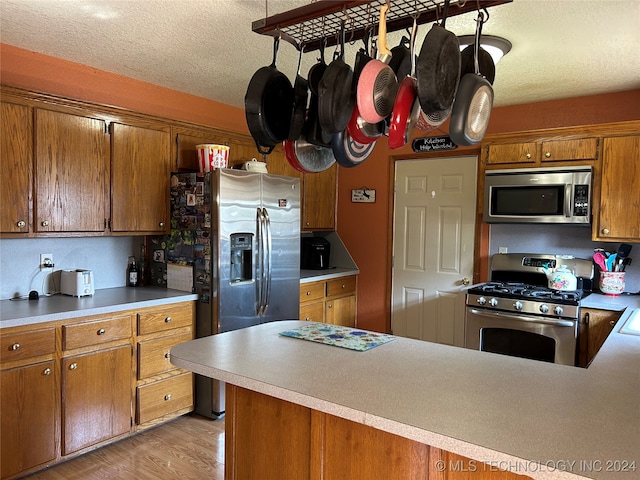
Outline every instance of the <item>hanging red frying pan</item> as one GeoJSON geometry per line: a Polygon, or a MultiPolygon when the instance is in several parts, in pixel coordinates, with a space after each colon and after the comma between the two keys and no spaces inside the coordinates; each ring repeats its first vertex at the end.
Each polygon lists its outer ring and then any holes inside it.
{"type": "Polygon", "coordinates": [[[285,140],[283,143],[284,153],[285,151],[285,157],[290,166],[299,172],[306,173],[306,172],[299,163],[295,154],[294,141],[289,140],[285,140]]]}
{"type": "Polygon", "coordinates": [[[373,124],[366,122],[360,115],[356,104],[353,110],[352,116],[347,127],[349,134],[353,139],[362,144],[367,144],[375,142],[379,137],[383,135],[385,127],[384,121],[373,124]]]}
{"type": "Polygon", "coordinates": [[[356,100],[360,114],[367,123],[378,123],[388,116],[392,111],[398,88],[398,84],[395,73],[388,63],[391,57],[391,52],[388,47],[386,37],[386,14],[389,6],[383,5],[380,10],[379,31],[378,35],[379,51],[378,59],[372,60],[366,64],[361,73],[358,82],[356,100]]]}
{"type": "Polygon", "coordinates": [[[411,70],[409,75],[404,78],[401,83],[398,92],[391,117],[388,136],[389,136],[388,144],[390,149],[396,149],[402,147],[408,142],[418,118],[420,111],[419,101],[417,97],[417,93],[415,75],[415,59],[414,52],[415,38],[417,30],[417,18],[415,16],[411,33],[410,46],[411,70]]]}

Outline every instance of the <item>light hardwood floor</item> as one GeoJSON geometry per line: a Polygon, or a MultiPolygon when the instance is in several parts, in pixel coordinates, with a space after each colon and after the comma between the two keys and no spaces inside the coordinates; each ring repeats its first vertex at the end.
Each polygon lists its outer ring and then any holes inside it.
{"type": "Polygon", "coordinates": [[[24,480],[135,480],[224,480],[224,420],[213,421],[196,415],[185,415],[165,424],[150,429],[118,442],[96,450],[28,476],[24,480]]]}

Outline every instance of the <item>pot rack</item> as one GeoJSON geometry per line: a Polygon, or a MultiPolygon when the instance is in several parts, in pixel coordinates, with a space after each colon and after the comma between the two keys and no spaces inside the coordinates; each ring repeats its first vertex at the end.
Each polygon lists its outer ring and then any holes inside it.
{"type": "MultiPolygon", "coordinates": [[[[380,8],[384,3],[389,3],[390,8],[387,14],[387,32],[410,28],[413,23],[413,18],[417,17],[417,24],[429,23],[441,20],[445,0],[353,0],[349,1],[319,0],[307,5],[252,22],[252,31],[264,35],[279,37],[295,46],[299,50],[303,47],[305,52],[317,50],[324,46],[329,47],[337,44],[341,23],[345,23],[345,40],[351,42],[362,39],[367,31],[377,26],[380,8]]],[[[514,0],[450,0],[448,18],[469,12],[509,3],[514,0]]]]}

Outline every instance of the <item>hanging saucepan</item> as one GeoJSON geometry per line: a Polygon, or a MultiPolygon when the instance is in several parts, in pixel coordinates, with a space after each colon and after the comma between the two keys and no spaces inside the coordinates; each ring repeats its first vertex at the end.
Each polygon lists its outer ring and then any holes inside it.
{"type": "Polygon", "coordinates": [[[245,113],[248,127],[259,151],[263,155],[269,155],[275,146],[287,138],[290,129],[294,97],[293,87],[287,76],[277,70],[276,61],[280,37],[274,37],[273,59],[271,65],[263,67],[256,71],[249,83],[245,97],[245,113]]]}
{"type": "Polygon", "coordinates": [[[349,168],[357,166],[363,163],[371,154],[375,146],[375,142],[366,144],[360,143],[353,139],[350,135],[347,128],[344,131],[336,133],[332,137],[331,145],[333,154],[337,163],[343,167],[349,168]]]}
{"type": "MultiPolygon", "coordinates": [[[[487,128],[493,103],[494,93],[490,82],[479,73],[478,56],[477,48],[475,54],[475,72],[466,74],[461,81],[455,101],[453,106],[449,128],[449,135],[454,143],[461,146],[470,146],[481,142],[487,128]]],[[[478,12],[475,43],[476,48],[479,47],[482,25],[484,18],[483,12],[478,12]]]]}
{"type": "Polygon", "coordinates": [[[357,105],[354,105],[352,116],[347,126],[348,133],[353,139],[362,144],[368,144],[376,141],[379,137],[383,135],[385,131],[385,124],[384,120],[374,124],[366,122],[359,113],[357,105]]]}
{"type": "Polygon", "coordinates": [[[336,161],[331,148],[314,145],[300,138],[294,142],[294,150],[295,156],[300,166],[305,173],[316,173],[321,172],[331,167],[336,161]]]}
{"type": "Polygon", "coordinates": [[[296,78],[294,84],[294,99],[291,122],[289,131],[288,140],[295,140],[300,137],[303,129],[307,109],[308,97],[308,82],[300,73],[300,68],[304,47],[301,45],[296,78]]]}
{"type": "Polygon", "coordinates": [[[420,105],[417,95],[415,75],[415,65],[414,48],[417,29],[417,16],[414,16],[414,20],[411,34],[410,45],[410,51],[411,65],[410,74],[403,79],[400,85],[390,120],[388,146],[392,149],[396,149],[402,147],[409,141],[420,112],[420,105]]]}
{"type": "Polygon", "coordinates": [[[332,134],[336,133],[345,129],[349,121],[353,109],[354,101],[351,90],[353,73],[351,67],[344,62],[344,44],[345,28],[344,21],[341,23],[340,36],[340,53],[329,65],[323,75],[318,88],[319,93],[318,102],[318,114],[320,125],[325,132],[332,134]]]}
{"type": "Polygon", "coordinates": [[[378,59],[368,62],[362,70],[358,83],[356,100],[360,114],[367,123],[379,123],[391,113],[397,92],[398,84],[395,73],[388,64],[391,57],[391,52],[388,47],[386,37],[386,16],[388,9],[388,5],[381,5],[378,38],[379,50],[378,59]]]}
{"type": "Polygon", "coordinates": [[[427,34],[423,42],[417,62],[416,69],[417,86],[418,96],[422,110],[428,115],[446,112],[453,104],[460,78],[460,64],[461,60],[459,42],[455,35],[444,28],[450,0],[445,0],[442,21],[439,26],[436,22],[427,34]]]}

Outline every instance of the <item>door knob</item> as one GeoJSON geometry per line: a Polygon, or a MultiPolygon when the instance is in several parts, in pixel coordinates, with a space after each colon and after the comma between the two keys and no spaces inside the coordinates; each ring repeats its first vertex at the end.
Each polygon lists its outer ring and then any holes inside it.
{"type": "Polygon", "coordinates": [[[461,280],[462,284],[462,285],[466,286],[470,285],[470,281],[469,278],[465,277],[461,280]]]}

